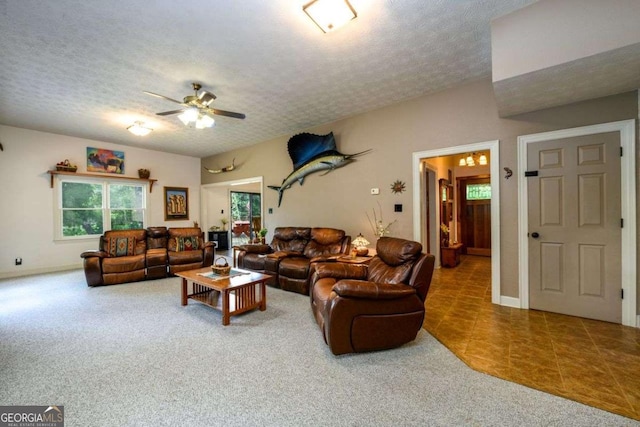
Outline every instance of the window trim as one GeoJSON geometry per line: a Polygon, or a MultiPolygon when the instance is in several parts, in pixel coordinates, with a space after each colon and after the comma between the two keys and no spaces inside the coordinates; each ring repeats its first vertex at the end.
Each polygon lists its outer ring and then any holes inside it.
{"type": "Polygon", "coordinates": [[[142,187],[143,191],[143,228],[148,227],[149,205],[149,183],[133,178],[130,180],[120,178],[112,179],[108,177],[96,177],[61,175],[56,175],[55,195],[55,199],[53,204],[54,234],[54,241],[69,241],[92,240],[99,238],[101,234],[73,236],[64,236],[62,223],[63,217],[62,199],[63,183],[67,182],[91,184],[101,184],[103,187],[103,206],[100,208],[103,212],[103,231],[110,230],[111,214],[111,209],[109,206],[109,187],[112,185],[129,185],[142,187]]]}

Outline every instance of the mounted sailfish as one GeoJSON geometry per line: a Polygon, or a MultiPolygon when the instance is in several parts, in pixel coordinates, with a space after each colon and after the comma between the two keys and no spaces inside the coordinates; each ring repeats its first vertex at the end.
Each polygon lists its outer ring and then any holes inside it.
{"type": "Polygon", "coordinates": [[[355,154],[347,155],[338,152],[333,134],[332,132],[324,136],[307,133],[298,134],[290,138],[288,142],[288,151],[292,161],[294,169],[289,176],[285,178],[280,186],[269,186],[269,188],[276,190],[279,194],[278,207],[280,207],[284,191],[290,188],[293,183],[297,181],[302,185],[306,176],[312,173],[323,170],[327,170],[324,175],[335,169],[343,166],[351,162],[355,156],[364,154],[372,150],[366,150],[355,154]]]}

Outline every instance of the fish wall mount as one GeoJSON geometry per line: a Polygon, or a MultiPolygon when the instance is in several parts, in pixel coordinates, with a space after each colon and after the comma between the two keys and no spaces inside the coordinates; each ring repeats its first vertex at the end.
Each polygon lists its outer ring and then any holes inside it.
{"type": "Polygon", "coordinates": [[[334,135],[332,131],[326,135],[317,135],[309,133],[302,133],[295,135],[288,140],[288,152],[293,164],[293,170],[282,182],[281,186],[267,186],[279,193],[278,206],[280,208],[284,191],[290,188],[296,181],[301,185],[303,185],[305,177],[313,173],[325,170],[324,175],[353,161],[355,157],[370,152],[370,149],[354,154],[341,154],[337,149],[334,135]]]}

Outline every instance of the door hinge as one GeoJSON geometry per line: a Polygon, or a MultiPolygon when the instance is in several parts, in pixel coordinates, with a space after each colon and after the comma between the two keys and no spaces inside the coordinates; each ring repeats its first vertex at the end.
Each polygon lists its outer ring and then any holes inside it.
{"type": "Polygon", "coordinates": [[[624,299],[624,289],[621,289],[621,299],[624,299]]]}
{"type": "Polygon", "coordinates": [[[621,228],[624,228],[624,220],[622,217],[620,220],[620,224],[621,228]]]}
{"type": "Polygon", "coordinates": [[[623,157],[623,147],[620,147],[620,157],[623,157]]]}
{"type": "Polygon", "coordinates": [[[525,171],[525,177],[531,177],[538,176],[538,171],[525,171]]]}

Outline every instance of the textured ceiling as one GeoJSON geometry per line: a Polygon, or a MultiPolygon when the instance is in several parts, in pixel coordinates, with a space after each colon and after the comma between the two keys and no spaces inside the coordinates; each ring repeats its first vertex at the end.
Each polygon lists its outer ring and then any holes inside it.
{"type": "Polygon", "coordinates": [[[306,0],[104,0],[0,0],[0,124],[98,140],[198,157],[203,157],[245,146],[447,88],[491,75],[490,20],[534,2],[529,0],[350,0],[359,17],[334,33],[324,34],[301,11],[306,0]],[[159,117],[154,113],[175,109],[178,105],[142,93],[146,90],[176,99],[192,94],[191,82],[200,82],[205,89],[218,95],[213,107],[247,114],[245,121],[217,116],[215,128],[200,130],[183,126],[176,116],[159,117]],[[142,120],[155,129],[148,137],[136,137],[125,130],[134,120],[142,120]]]}

